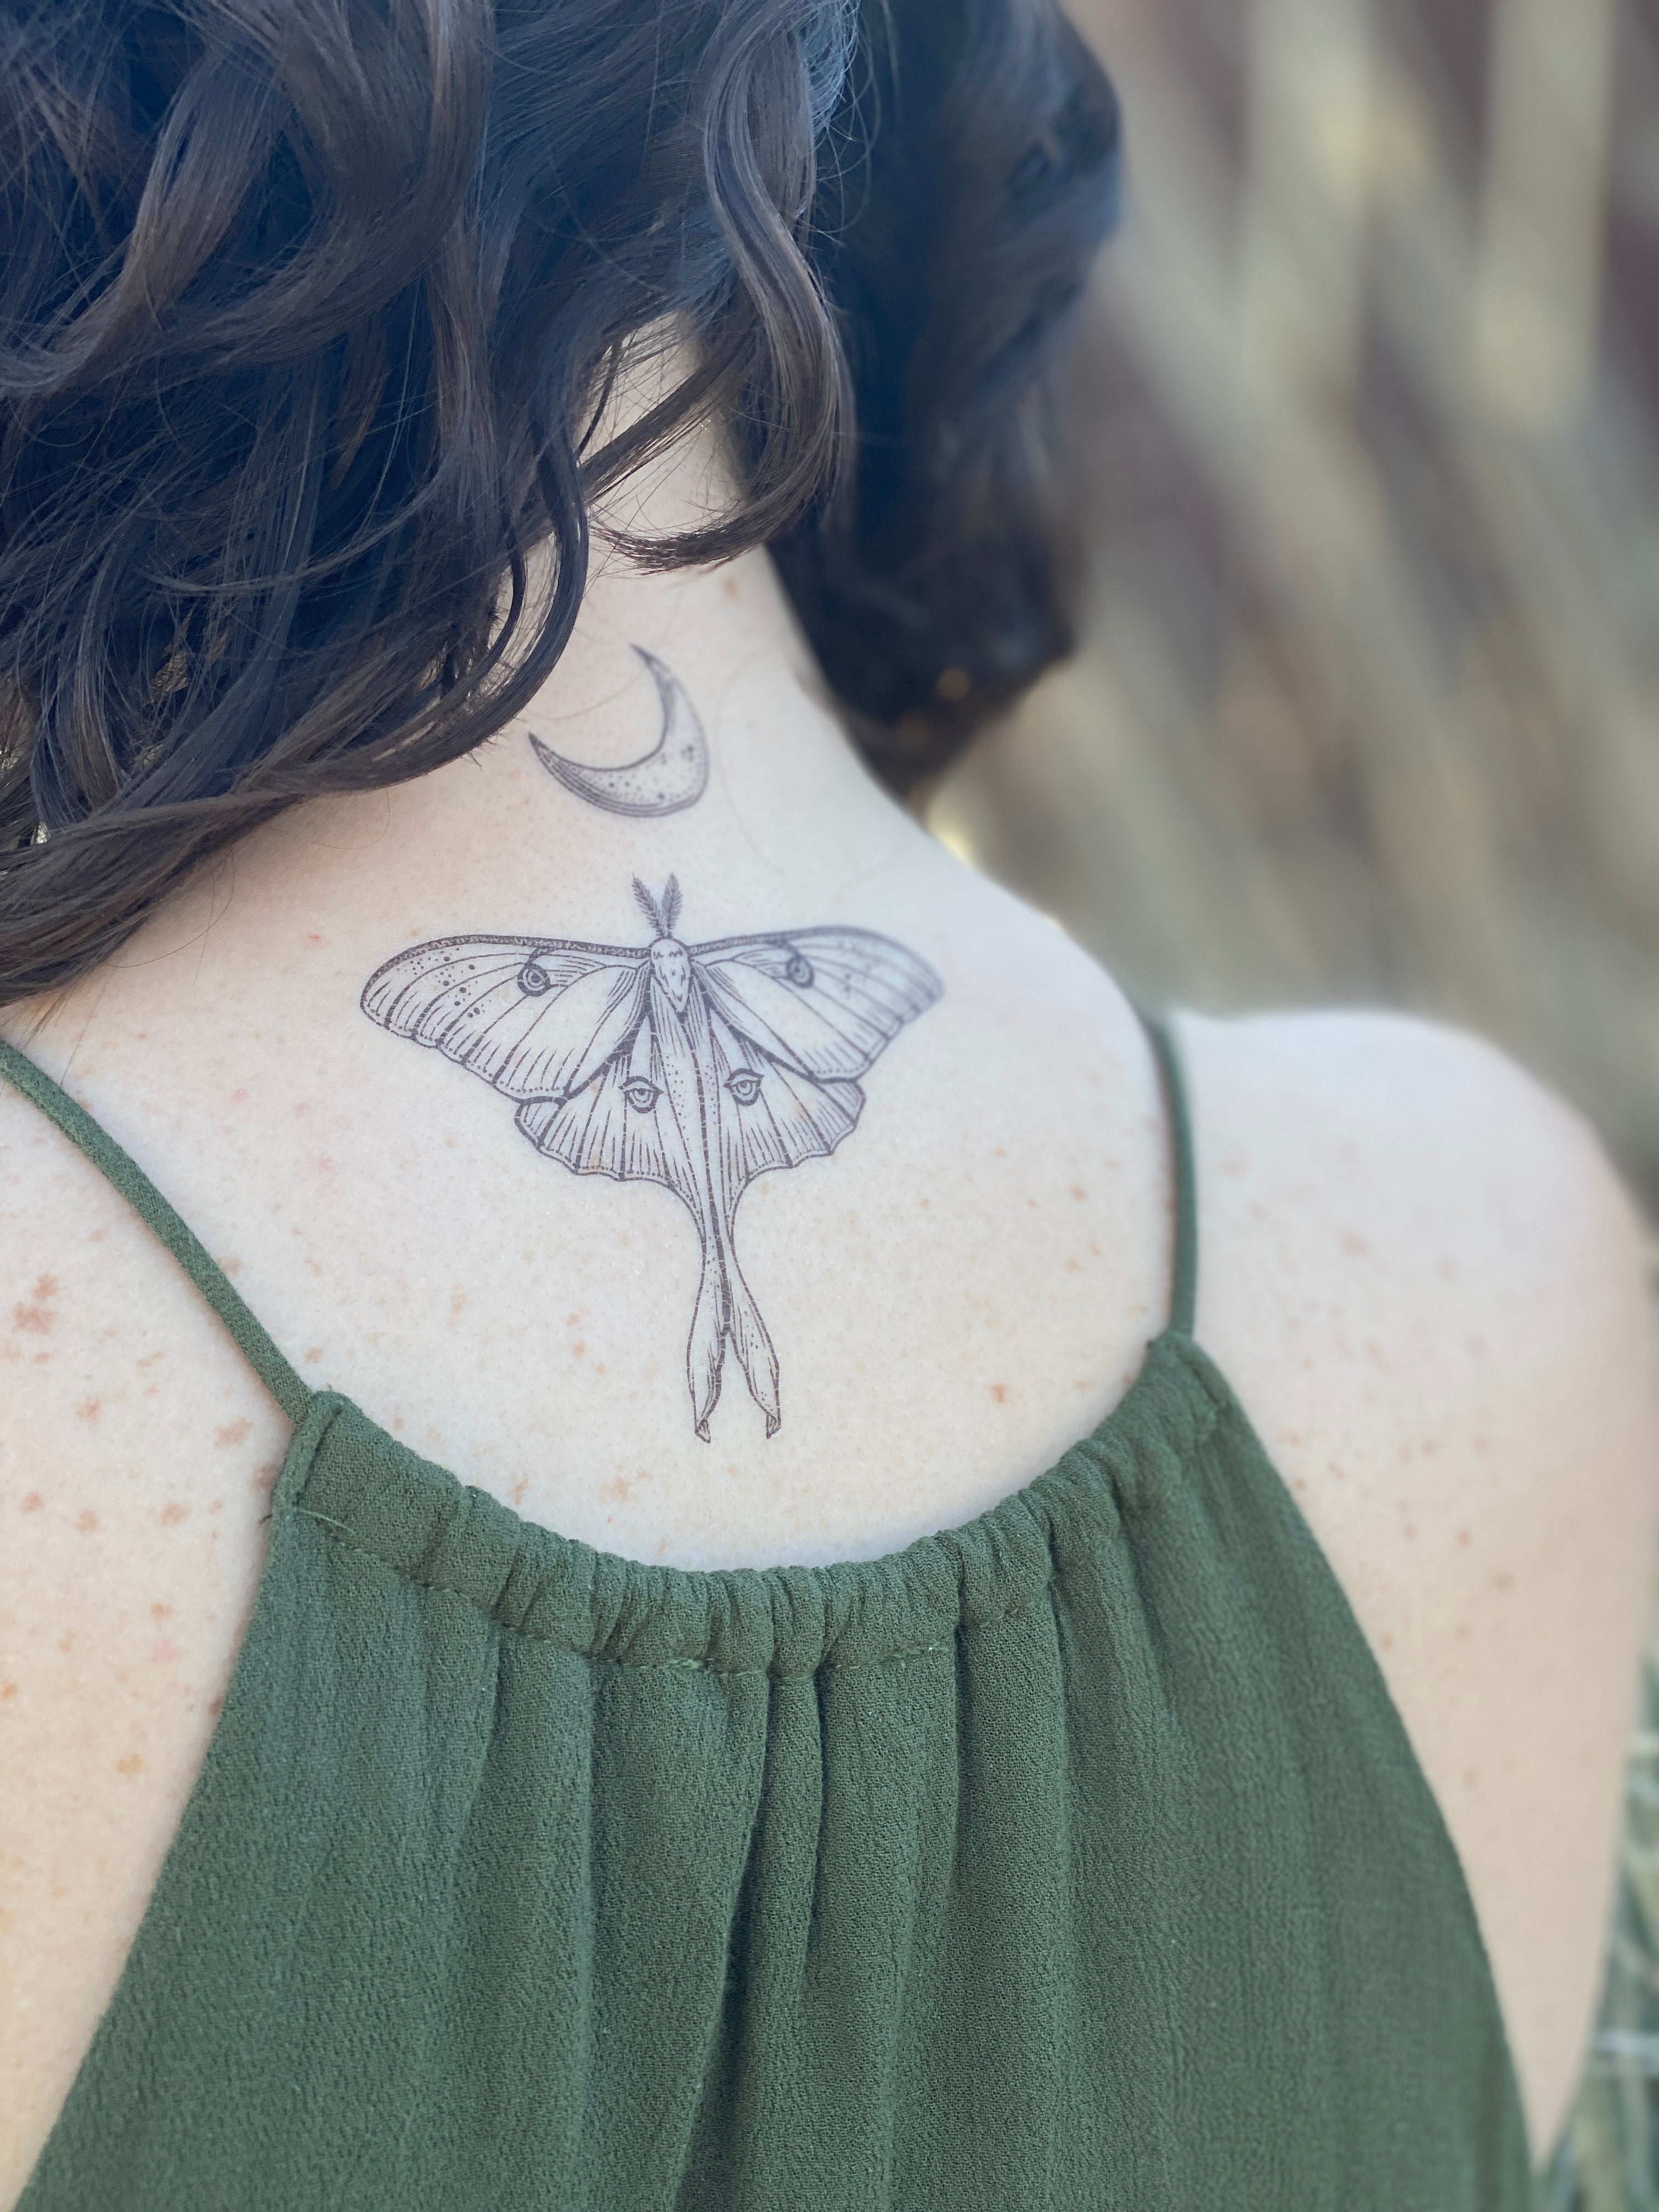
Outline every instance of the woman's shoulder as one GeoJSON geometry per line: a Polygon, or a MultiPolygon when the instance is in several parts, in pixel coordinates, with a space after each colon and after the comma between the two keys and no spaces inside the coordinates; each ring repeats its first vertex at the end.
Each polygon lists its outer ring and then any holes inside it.
{"type": "Polygon", "coordinates": [[[1501,1376],[1505,1396],[1571,1433],[1604,1434],[1607,1421],[1652,1402],[1655,1374],[1647,1236],[1638,1206],[1589,1122],[1570,1103],[1489,1042],[1448,1026],[1397,1014],[1340,1012],[1182,1022],[1182,1033],[1198,1091],[1202,1212],[1218,1249],[1249,1245],[1256,1279],[1278,1278],[1284,1297],[1212,1319],[1224,1328],[1276,1320],[1296,1334],[1322,1328],[1336,1364],[1411,1375],[1414,1395],[1440,1381],[1464,1389],[1501,1376]]]}
{"type": "Polygon", "coordinates": [[[1540,2151],[1564,2115],[1597,1995],[1625,1760],[1648,1618],[1659,1508],[1659,1393],[1644,1235],[1638,1210],[1585,1119],[1501,1051],[1457,1030],[1400,1015],[1340,1012],[1181,1023],[1195,1103],[1203,1252],[1198,1328],[1311,1523],[1368,1634],[1462,1857],[1491,1952],[1540,2151]]]}

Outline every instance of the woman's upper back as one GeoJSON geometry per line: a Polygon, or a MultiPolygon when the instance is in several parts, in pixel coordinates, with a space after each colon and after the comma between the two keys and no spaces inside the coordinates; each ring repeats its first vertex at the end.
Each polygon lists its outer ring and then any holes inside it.
{"type": "MultiPolygon", "coordinates": [[[[994,1684],[972,1802],[988,1856],[962,1899],[927,1887],[945,1820],[936,1589],[909,1629],[878,1618],[884,1720],[861,1675],[819,1765],[778,1708],[721,1705],[713,1738],[703,1688],[733,1691],[717,1668],[652,1677],[673,1710],[582,1708],[613,1761],[632,1743],[666,1797],[611,1772],[604,1834],[583,1844],[586,1883],[615,1881],[617,1920],[587,1902],[573,1972],[627,1978],[628,1900],[654,1899],[639,1939],[669,1956],[665,1930],[688,1900],[653,1887],[676,1865],[696,1873],[705,1929],[687,1984],[714,2003],[723,1986],[711,1952],[760,1897],[776,1897],[783,1947],[708,2045],[738,2071],[707,2092],[720,2124],[773,2142],[770,2099],[800,2114],[800,2088],[760,2063],[811,2062],[830,2017],[775,2007],[816,1988],[830,2005],[839,2064],[898,2066],[880,2056],[911,2002],[917,2050],[950,2027],[970,2095],[975,2051],[1000,2082],[1007,2051],[1060,2038],[1059,2071],[1007,2092],[1010,2138],[1078,2124],[1075,2100],[1102,2083],[1113,1990],[1209,2008],[1233,2052],[1328,2046],[1354,2057],[1356,2024],[1291,2017],[1340,1960],[1388,1975],[1402,2006],[1361,2033],[1437,2035],[1492,2065],[1454,1865],[1317,1557],[1218,1381],[1218,1367],[1284,1478],[1355,1607],[1468,1869],[1540,2142],[1559,2119],[1579,2053],[1595,1979],[1652,1522],[1649,1352],[1630,1224],[1592,1148],[1551,1103],[1480,1048],[1403,1023],[1332,1018],[1182,1028],[1195,1101],[1203,1267],[1197,1340],[1217,1361],[1162,1353],[1119,1433],[1146,1418],[1206,1428],[1202,1443],[1152,1450],[1173,1552],[1136,1528],[1127,1558],[1143,1580],[1073,1594],[1124,1506],[1121,1467],[1109,1453],[1067,1479],[1057,1521],[1000,1506],[1122,1398],[1162,1325],[1170,1283],[1167,1135],[1150,1060],[1133,1018],[1090,963],[1044,927],[927,849],[791,720],[764,669],[721,691],[700,599],[672,647],[708,710],[726,780],[720,821],[617,825],[568,799],[505,739],[483,774],[462,767],[247,849],[228,916],[106,984],[36,1048],[141,1158],[307,1377],[362,1404],[389,1439],[603,1551],[693,1567],[879,1559],[918,1536],[975,1522],[986,1576],[1024,1624],[994,1684]],[[471,1070],[365,1020],[357,998],[370,970],[401,946],[462,929],[625,941],[629,896],[610,874],[673,861],[690,940],[830,924],[871,928],[929,964],[945,988],[873,1064],[859,1125],[833,1154],[755,1182],[734,1221],[778,1361],[782,1423],[774,1437],[730,1355],[709,1442],[696,1436],[683,1364],[699,1270],[696,1224],[663,1186],[570,1175],[514,1127],[514,1114],[471,1070]],[[899,1923],[847,1921],[826,1984],[794,1911],[806,1913],[829,1873],[706,1855],[761,1848],[743,1790],[783,1791],[788,1848],[834,1834],[836,1910],[896,1912],[940,1960],[1012,1941],[1038,1914],[1042,1945],[981,1989],[870,1978],[870,1946],[893,1960],[899,1923]],[[1253,1932],[1266,1978],[1204,1992],[1203,1974],[1097,1947],[1146,1940],[1176,1903],[1251,1894],[1273,1905],[1253,1932]],[[787,1797],[861,1765],[880,1804],[842,1821],[787,1797]],[[693,1818],[663,1778],[715,1764],[735,1793],[693,1818]],[[1088,1928],[1055,1895],[1061,1828],[1088,1928]],[[765,779],[790,779],[801,803],[769,816],[765,779]]],[[[10,1217],[6,1602],[16,1623],[15,1961],[22,2003],[6,2057],[21,2184],[106,1998],[197,1774],[246,1619],[287,1426],[194,1296],[132,1218],[21,1102],[0,1102],[10,1217]]],[[[330,1676],[351,1711],[325,1711],[316,1679],[269,1681],[314,1752],[374,1722],[417,1677],[442,1697],[422,1820],[447,1806],[466,1844],[491,1776],[510,1803],[489,1813],[495,1871],[466,1921],[477,2004],[515,2003],[505,1869],[545,1863],[574,1880],[573,1838],[537,1828],[535,1764],[580,1738],[565,1681],[484,1674],[523,1572],[494,1607],[429,1590],[419,1547],[398,1554],[396,1628],[336,1648],[330,1676]]],[[[838,2075],[830,2106],[900,2116],[915,2145],[969,2124],[951,2081],[838,2075]]],[[[290,1590],[365,1577],[347,1609],[394,1601],[353,1539],[291,1517],[290,1590]]],[[[386,1803],[410,1809],[412,1708],[396,1724],[386,1803]]],[[[325,1870],[277,1854],[306,1893],[368,1878],[347,1854],[325,1870]]],[[[486,1512],[479,1541],[546,1563],[542,1538],[486,1512]]],[[[1212,1972],[1242,1973],[1248,1952],[1194,1936],[1212,1972]]],[[[351,1468],[360,1490],[393,1446],[374,1439],[351,1468]]],[[[551,1984],[520,1992],[535,2021],[558,2016],[551,1984]]],[[[1176,2018],[1133,2034],[1188,2050],[1176,2018]]],[[[307,1640],[297,1619],[282,1649],[299,1665],[307,1640]]]]}

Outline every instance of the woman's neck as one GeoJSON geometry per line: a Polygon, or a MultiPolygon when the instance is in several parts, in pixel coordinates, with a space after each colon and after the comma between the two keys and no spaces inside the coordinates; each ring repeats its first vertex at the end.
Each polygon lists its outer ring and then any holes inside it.
{"type": "Polygon", "coordinates": [[[193,998],[275,960],[310,959],[325,947],[366,974],[412,937],[490,929],[603,939],[625,936],[638,925],[631,882],[680,878],[692,937],[854,917],[842,893],[903,865],[950,866],[909,816],[872,781],[838,723],[768,558],[756,552],[718,569],[647,574],[616,558],[599,565],[566,653],[528,709],[476,753],[401,787],[306,803],[202,869],[120,953],[72,992],[24,1012],[27,1033],[69,1048],[83,1025],[113,1014],[142,1021],[158,1000],[175,1000],[182,972],[193,998]],[[646,770],[614,773],[655,753],[646,770]]]}
{"type": "MultiPolygon", "coordinates": [[[[86,1027],[146,1020],[153,1009],[212,991],[294,957],[313,969],[322,945],[368,972],[413,935],[493,929],[595,938],[623,933],[638,921],[631,880],[681,878],[688,930],[695,936],[843,918],[842,891],[908,861],[931,871],[953,865],[869,775],[836,717],[827,690],[767,556],[758,550],[720,567],[665,572],[645,570],[613,545],[605,526],[650,544],[708,525],[732,489],[715,429],[704,425],[614,490],[595,517],[594,561],[567,650],[527,709],[475,753],[399,787],[306,802],[198,870],[120,952],[71,991],[12,1012],[7,1031],[70,1050],[86,1027]],[[647,768],[632,775],[613,773],[655,753],[647,768]]],[[[611,428],[657,396],[650,380],[616,399],[611,428]]]]}

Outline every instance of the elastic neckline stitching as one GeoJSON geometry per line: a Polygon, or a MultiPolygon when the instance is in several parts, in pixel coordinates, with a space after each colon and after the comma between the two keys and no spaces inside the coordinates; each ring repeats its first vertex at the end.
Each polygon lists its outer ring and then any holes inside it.
{"type": "MultiPolygon", "coordinates": [[[[1033,1595],[996,1613],[957,1623],[951,1634],[939,1641],[897,1649],[867,1660],[837,1662],[826,1659],[810,1668],[784,1672],[768,1666],[718,1667],[701,1659],[679,1658],[652,1662],[631,1661],[585,1650],[568,1641],[502,1619],[499,1613],[464,1589],[394,1565],[379,1553],[356,1540],[346,1525],[297,1504],[286,1509],[289,1514],[311,1519],[330,1530],[341,1547],[372,1561],[394,1577],[436,1594],[455,1596],[507,1633],[520,1636],[590,1662],[640,1673],[682,1669],[702,1671],[719,1676],[766,1675],[776,1682],[810,1680],[823,1672],[858,1673],[906,1659],[951,1649],[963,1629],[999,1626],[1034,1611],[1038,1599],[1033,1595]]],[[[1051,1560],[1040,1595],[1045,1595],[1061,1577],[1051,1560]]]]}
{"type": "MultiPolygon", "coordinates": [[[[438,1594],[456,1596],[503,1629],[594,1662],[641,1672],[680,1668],[733,1676],[764,1673],[775,1680],[809,1680],[822,1671],[855,1671],[948,1648],[962,1628],[998,1624],[1032,1609],[1034,1596],[968,1622],[958,1622],[945,1642],[908,1647],[865,1661],[823,1662],[812,1668],[784,1674],[769,1667],[720,1668],[696,1659],[641,1662],[615,1658],[507,1620],[493,1607],[464,1589],[404,1567],[359,1538],[350,1526],[301,1504],[281,1501],[281,1482],[275,1513],[301,1515],[328,1528],[340,1546],[373,1561],[396,1577],[438,1594]]],[[[1114,1407],[1094,1432],[1080,1438],[1048,1469],[962,1526],[917,1540],[924,1544],[985,1526],[1017,1502],[1027,1501],[1032,1510],[1057,1488],[1073,1488],[1077,1479],[1067,1464],[1079,1457],[1087,1462],[1095,1480],[1112,1480],[1107,1443],[1099,1431],[1111,1429],[1119,1409],[1114,1407]]],[[[1184,1371],[1203,1392],[1204,1411],[1183,1441],[1182,1456],[1195,1455],[1237,1406],[1230,1389],[1190,1331],[1168,1327],[1148,1346],[1148,1357],[1163,1346],[1175,1352],[1184,1371]]],[[[299,1475],[295,1486],[301,1498],[327,1433],[340,1415],[350,1411],[401,1454],[407,1451],[343,1394],[319,1390],[313,1395],[312,1413],[326,1400],[325,1415],[307,1442],[303,1467],[290,1463],[284,1475],[299,1475]]],[[[479,1493],[526,1539],[558,1535],[525,1520],[509,1507],[479,1493]]],[[[1065,1577],[1053,1554],[1051,1530],[1048,1571],[1041,1587],[1045,1593],[1065,1577]]],[[[452,1472],[441,1470],[459,1492],[465,1487],[452,1472]]],[[[903,1558],[903,1550],[886,1555],[884,1564],[903,1558]]],[[[601,1562],[614,1556],[600,1552],[592,1555],[601,1562]]]]}

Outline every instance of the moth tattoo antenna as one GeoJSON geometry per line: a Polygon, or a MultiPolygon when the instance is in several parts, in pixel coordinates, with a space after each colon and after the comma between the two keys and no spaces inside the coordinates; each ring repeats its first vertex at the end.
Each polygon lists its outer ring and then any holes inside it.
{"type": "Polygon", "coordinates": [[[517,1103],[516,1127],[543,1153],[574,1172],[665,1184],[689,1209],[699,1233],[702,1266],[687,1345],[687,1374],[695,1432],[706,1442],[729,1345],[773,1435],[781,1422],[777,1354],[736,1256],[735,1218],[744,1192],[758,1176],[832,1154],[857,1124],[866,1100],[859,1081],[902,1028],[942,995],[939,977],[908,950],[872,931],[828,925],[687,945],[678,937],[681,888],[671,875],[659,896],[635,878],[633,891],[653,936],[635,947],[519,936],[464,935],[422,943],[385,962],[362,989],[362,1009],[385,1030],[441,1052],[517,1103]]]}

